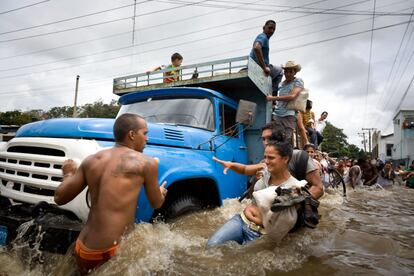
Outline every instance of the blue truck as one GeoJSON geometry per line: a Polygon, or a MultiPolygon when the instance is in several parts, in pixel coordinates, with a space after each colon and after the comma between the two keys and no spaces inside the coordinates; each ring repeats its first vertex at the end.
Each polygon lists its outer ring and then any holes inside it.
{"type": "MultiPolygon", "coordinates": [[[[143,191],[139,196],[135,222],[148,222],[161,218],[168,221],[191,211],[221,206],[223,199],[239,197],[246,189],[248,182],[247,177],[233,173],[223,174],[223,168],[213,161],[212,157],[243,163],[255,163],[261,161],[263,150],[260,140],[260,127],[270,120],[271,105],[264,98],[271,93],[271,81],[256,63],[247,57],[241,57],[180,67],[180,80],[172,83],[162,83],[166,70],[126,76],[114,79],[113,92],[119,96],[120,110],[118,115],[125,113],[135,113],[143,116],[148,123],[149,137],[144,153],[159,160],[159,183],[167,181],[168,196],[162,207],[157,210],[152,209],[143,191]]],[[[87,156],[114,144],[112,129],[115,119],[92,119],[67,118],[39,121],[22,126],[12,140],[0,145],[0,246],[9,243],[16,237],[20,225],[25,224],[30,226],[26,237],[33,242],[39,240],[41,249],[53,252],[64,253],[69,245],[74,241],[87,217],[90,203],[87,189],[66,205],[57,207],[53,199],[54,191],[62,179],[61,165],[67,158],[80,162],[87,156]]]]}

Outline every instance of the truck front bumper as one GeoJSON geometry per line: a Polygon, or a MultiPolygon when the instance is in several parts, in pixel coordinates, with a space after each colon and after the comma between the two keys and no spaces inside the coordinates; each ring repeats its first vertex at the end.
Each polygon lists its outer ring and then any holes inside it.
{"type": "Polygon", "coordinates": [[[43,251],[47,251],[53,253],[65,254],[70,245],[75,241],[78,236],[83,225],[81,221],[74,216],[73,214],[43,202],[35,205],[25,203],[17,204],[13,204],[6,198],[0,196],[0,234],[3,238],[3,243],[10,246],[22,243],[27,244],[31,247],[36,247],[43,251]]]}

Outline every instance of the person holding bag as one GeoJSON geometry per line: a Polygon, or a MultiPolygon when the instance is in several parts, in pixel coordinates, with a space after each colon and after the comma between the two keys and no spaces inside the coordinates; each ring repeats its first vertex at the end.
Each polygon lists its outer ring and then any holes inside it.
{"type": "Polygon", "coordinates": [[[294,76],[301,70],[301,65],[293,61],[288,61],[282,68],[284,69],[284,73],[285,79],[282,83],[278,90],[279,96],[270,96],[270,95],[266,97],[267,101],[277,101],[276,106],[272,114],[273,116],[273,120],[284,127],[287,141],[292,140],[293,132],[296,126],[296,111],[288,108],[288,103],[296,99],[304,89],[304,83],[302,79],[294,76]]]}

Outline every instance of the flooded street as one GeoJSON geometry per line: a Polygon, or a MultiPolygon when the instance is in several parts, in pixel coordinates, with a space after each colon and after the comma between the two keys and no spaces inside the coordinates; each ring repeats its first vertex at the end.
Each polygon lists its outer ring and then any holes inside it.
{"type": "MultiPolygon", "coordinates": [[[[320,212],[322,219],[316,230],[304,229],[288,236],[280,244],[275,244],[264,238],[243,246],[234,243],[211,249],[205,249],[206,240],[221,224],[243,209],[245,202],[241,204],[236,199],[226,200],[223,207],[190,215],[170,224],[139,224],[124,240],[119,254],[91,275],[253,275],[414,275],[414,190],[396,186],[387,190],[363,189],[348,192],[348,197],[345,202],[340,195],[326,193],[321,200],[320,212]]],[[[38,252],[16,246],[10,251],[0,250],[0,275],[71,275],[74,271],[75,263],[71,252],[65,256],[48,254],[42,257],[43,264],[33,261],[38,258],[38,252]]]]}

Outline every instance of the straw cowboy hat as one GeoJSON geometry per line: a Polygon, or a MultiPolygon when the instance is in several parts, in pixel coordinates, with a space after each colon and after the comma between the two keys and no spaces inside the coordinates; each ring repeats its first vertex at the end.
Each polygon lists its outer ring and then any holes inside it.
{"type": "Polygon", "coordinates": [[[294,61],[287,61],[285,65],[283,66],[282,64],[282,68],[284,69],[289,68],[293,68],[297,71],[295,72],[299,72],[301,69],[301,65],[297,63],[294,61]]]}

